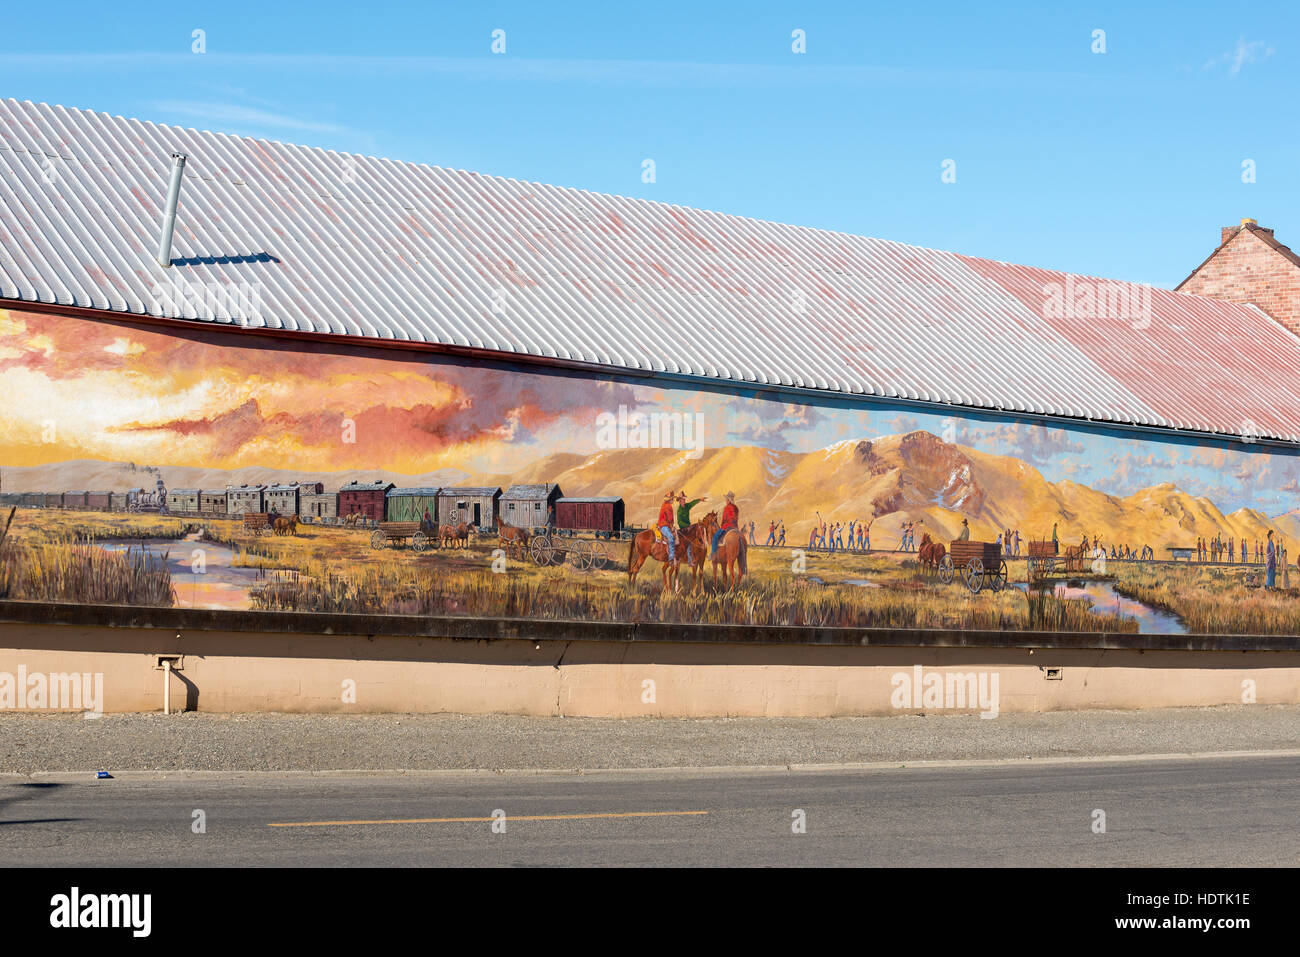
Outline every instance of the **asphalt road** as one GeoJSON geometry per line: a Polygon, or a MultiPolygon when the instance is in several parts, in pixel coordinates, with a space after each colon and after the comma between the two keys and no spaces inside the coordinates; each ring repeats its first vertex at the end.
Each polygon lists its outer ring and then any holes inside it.
{"type": "Polygon", "coordinates": [[[0,783],[0,866],[572,866],[576,865],[799,866],[1293,866],[1300,862],[1300,757],[1261,756],[812,771],[733,770],[557,773],[439,773],[308,776],[282,774],[142,775],[103,781],[79,775],[0,783]],[[192,833],[195,809],[205,812],[206,833],[192,833]],[[806,814],[806,833],[792,833],[797,808],[806,814]],[[499,809],[506,815],[504,832],[494,833],[492,815],[499,809]],[[1105,811],[1106,833],[1094,833],[1095,810],[1105,811]]]}

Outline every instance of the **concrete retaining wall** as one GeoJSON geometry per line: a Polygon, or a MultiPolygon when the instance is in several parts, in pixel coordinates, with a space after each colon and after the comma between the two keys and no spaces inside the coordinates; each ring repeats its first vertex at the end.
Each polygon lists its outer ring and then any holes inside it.
{"type": "MultiPolygon", "coordinates": [[[[172,708],[218,712],[439,712],[590,716],[839,716],[942,711],[958,702],[926,700],[922,693],[932,673],[974,674],[988,693],[996,680],[998,712],[1239,704],[1251,696],[1263,704],[1300,703],[1300,652],[993,647],[938,647],[675,643],[651,641],[472,639],[203,631],[54,624],[0,623],[0,697],[6,675],[66,673],[103,674],[104,712],[161,710],[164,673],[156,669],[157,654],[184,656],[171,682],[172,708]],[[911,690],[920,667],[920,689],[911,690]]],[[[952,711],[989,711],[989,706],[969,700],[952,711]]]]}

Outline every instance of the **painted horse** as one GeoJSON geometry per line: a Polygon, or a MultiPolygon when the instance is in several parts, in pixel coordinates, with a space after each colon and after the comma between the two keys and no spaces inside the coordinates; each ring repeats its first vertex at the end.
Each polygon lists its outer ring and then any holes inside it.
{"type": "Polygon", "coordinates": [[[498,519],[499,545],[506,551],[507,555],[517,552],[520,560],[525,556],[529,542],[529,534],[526,529],[510,525],[503,519],[498,519]]]}
{"type": "Polygon", "coordinates": [[[681,532],[678,532],[673,561],[669,562],[667,542],[658,539],[654,529],[646,529],[636,534],[630,542],[628,564],[628,585],[634,584],[640,570],[648,558],[653,558],[662,564],[662,591],[668,591],[671,583],[672,590],[676,593],[679,589],[677,577],[680,565],[686,553],[686,543],[681,532]]]}
{"type": "MultiPolygon", "coordinates": [[[[718,567],[722,564],[724,590],[732,590],[738,587],[744,574],[747,574],[747,543],[738,529],[729,529],[723,536],[711,558],[713,574],[713,584],[716,590],[718,567]]],[[[701,522],[710,545],[718,528],[717,512],[709,512],[701,522]]]]}
{"type": "Polygon", "coordinates": [[[921,567],[936,571],[940,566],[946,554],[946,547],[941,543],[933,541],[929,533],[924,533],[918,553],[918,557],[921,567]]]}

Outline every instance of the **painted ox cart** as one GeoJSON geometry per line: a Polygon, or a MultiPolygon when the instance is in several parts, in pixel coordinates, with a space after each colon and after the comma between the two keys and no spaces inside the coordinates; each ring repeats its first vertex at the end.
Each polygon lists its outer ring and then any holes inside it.
{"type": "Polygon", "coordinates": [[[419,521],[414,522],[379,522],[370,539],[370,548],[378,550],[409,540],[410,546],[415,552],[424,552],[431,542],[419,521]]]}
{"type": "Polygon", "coordinates": [[[997,543],[958,540],[951,543],[948,552],[940,562],[939,571],[940,580],[950,585],[959,569],[964,584],[974,594],[978,594],[985,585],[995,592],[1007,587],[1007,566],[1002,554],[1001,546],[997,543]]]}

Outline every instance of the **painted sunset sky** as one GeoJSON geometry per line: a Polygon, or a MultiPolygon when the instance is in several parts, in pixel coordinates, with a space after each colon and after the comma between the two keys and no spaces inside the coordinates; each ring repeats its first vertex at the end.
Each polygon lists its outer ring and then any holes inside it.
{"type": "Polygon", "coordinates": [[[1016,457],[1040,471],[1050,481],[1071,480],[1117,496],[1169,481],[1191,495],[1204,495],[1225,511],[1252,506],[1271,516],[1293,510],[1300,491],[1300,457],[1008,422],[949,417],[909,409],[795,405],[769,399],[552,375],[460,367],[432,359],[330,354],[318,347],[272,348],[267,339],[225,334],[186,338],[120,325],[0,310],[0,377],[6,410],[0,444],[0,466],[30,466],[80,459],[231,469],[250,466],[317,471],[388,469],[412,475],[450,467],[474,473],[510,473],[555,452],[587,455],[597,450],[597,415],[626,406],[630,411],[702,413],[705,447],[745,445],[807,453],[845,440],[868,439],[922,429],[986,453],[1016,457]],[[355,443],[343,442],[344,419],[355,422],[355,443]]]}

